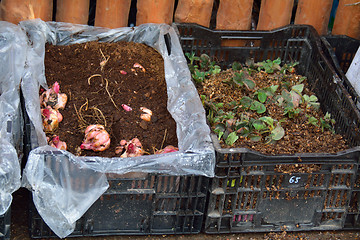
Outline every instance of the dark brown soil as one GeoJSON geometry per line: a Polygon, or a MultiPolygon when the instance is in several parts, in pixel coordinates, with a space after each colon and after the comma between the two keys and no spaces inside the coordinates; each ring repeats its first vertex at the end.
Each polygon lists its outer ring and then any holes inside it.
{"type": "Polygon", "coordinates": [[[66,141],[68,149],[71,153],[84,156],[86,155],[106,157],[115,157],[115,148],[119,145],[120,140],[124,139],[128,141],[135,137],[139,138],[146,152],[153,155],[155,149],[160,149],[168,145],[177,146],[176,124],[167,109],[167,93],[164,72],[164,64],[161,55],[154,49],[143,44],[122,42],[114,43],[107,43],[92,42],[88,43],[62,46],[47,45],[45,57],[45,73],[49,88],[56,80],[60,85],[60,91],[67,94],[68,101],[64,110],[60,110],[64,118],[55,134],[59,135],[61,140],[66,141]],[[103,152],[95,152],[88,150],[78,151],[83,140],[85,127],[92,124],[102,124],[109,133],[111,140],[110,148],[103,152]],[[139,118],[141,114],[140,107],[145,107],[153,111],[152,122],[146,122],[139,118]],[[129,106],[134,110],[127,112],[121,107],[122,103],[129,106]],[[145,73],[139,68],[134,67],[135,62],[141,65],[146,69],[145,73]],[[85,121],[79,120],[80,114],[85,121]],[[124,71],[128,74],[123,74],[119,72],[124,71]]]}
{"type": "MultiPolygon", "coordinates": [[[[306,106],[302,106],[302,112],[299,116],[292,118],[287,118],[281,125],[285,131],[285,136],[273,144],[266,144],[262,141],[256,142],[249,139],[241,137],[231,146],[226,145],[222,139],[220,143],[223,148],[245,147],[264,153],[273,155],[278,154],[311,153],[319,152],[326,153],[335,153],[347,149],[346,141],[340,134],[334,134],[330,131],[326,130],[323,132],[321,128],[308,123],[306,115],[309,114],[318,118],[325,116],[321,111],[316,111],[312,108],[306,108],[306,106]]],[[[249,90],[244,87],[240,87],[224,83],[234,76],[234,71],[229,69],[213,76],[205,80],[202,84],[197,86],[199,93],[207,96],[213,101],[219,103],[229,103],[232,101],[238,101],[244,96],[249,96],[249,90]]],[[[291,84],[290,86],[296,85],[302,76],[294,74],[286,74],[275,73],[271,74],[261,71],[247,77],[252,79],[256,84],[256,88],[252,91],[273,85],[280,85],[277,91],[281,91],[281,86],[286,82],[291,84]]],[[[245,111],[236,113],[238,118],[243,112],[251,117],[256,119],[263,116],[268,116],[278,120],[278,121],[285,118],[283,109],[276,104],[267,101],[265,105],[267,110],[264,114],[258,114],[253,111],[245,111]]],[[[301,82],[306,85],[302,94],[314,95],[306,81],[301,82]]],[[[225,109],[224,111],[230,111],[225,109]]]]}

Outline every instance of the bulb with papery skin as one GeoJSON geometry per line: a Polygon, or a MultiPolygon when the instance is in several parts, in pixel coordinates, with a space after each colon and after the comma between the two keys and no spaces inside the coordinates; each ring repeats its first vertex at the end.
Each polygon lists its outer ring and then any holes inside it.
{"type": "Polygon", "coordinates": [[[63,93],[60,93],[60,87],[58,83],[59,82],[55,82],[52,87],[45,91],[40,95],[40,103],[42,107],[45,107],[50,106],[54,109],[64,109],[67,102],[67,95],[63,93]]]}
{"type": "Polygon", "coordinates": [[[171,145],[166,146],[164,149],[163,149],[156,151],[155,154],[163,154],[173,152],[179,151],[179,150],[178,148],[171,145]]]}
{"type": "Polygon", "coordinates": [[[144,111],[144,113],[140,115],[140,118],[143,120],[148,122],[151,121],[152,114],[153,114],[151,110],[145,107],[140,107],[140,109],[143,113],[144,111]]]}
{"type": "Polygon", "coordinates": [[[115,153],[117,154],[121,154],[121,158],[131,157],[135,157],[143,155],[145,153],[143,149],[142,150],[142,145],[139,139],[137,138],[133,138],[133,139],[129,141],[123,140],[120,141],[120,144],[117,148],[116,146],[115,153]]]}
{"type": "Polygon", "coordinates": [[[92,150],[96,152],[100,151],[104,151],[110,147],[110,136],[106,130],[105,130],[104,126],[98,124],[96,125],[91,125],[86,128],[85,133],[85,137],[83,142],[80,146],[81,149],[92,150]]]}
{"type": "Polygon", "coordinates": [[[47,108],[41,109],[41,113],[43,120],[43,128],[45,132],[51,132],[58,128],[59,123],[62,121],[63,117],[59,111],[51,108],[49,105],[47,108]]]}
{"type": "Polygon", "coordinates": [[[58,149],[63,150],[67,150],[67,146],[66,142],[60,140],[59,136],[56,136],[56,135],[49,141],[49,145],[58,149]]]}

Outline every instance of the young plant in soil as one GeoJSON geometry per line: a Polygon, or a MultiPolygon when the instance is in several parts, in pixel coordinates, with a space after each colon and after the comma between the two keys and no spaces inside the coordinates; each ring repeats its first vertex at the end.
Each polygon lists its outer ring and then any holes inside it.
{"type": "Polygon", "coordinates": [[[322,113],[318,99],[312,91],[305,77],[296,74],[296,63],[281,64],[280,58],[256,63],[249,60],[243,65],[237,62],[233,63],[231,69],[221,70],[211,58],[203,53],[199,58],[193,54],[187,53],[189,68],[207,113],[207,118],[212,130],[218,137],[220,143],[223,148],[246,147],[267,154],[287,154],[311,152],[329,152],[334,153],[348,148],[345,141],[341,135],[335,134],[335,122],[329,113],[322,113]]]}

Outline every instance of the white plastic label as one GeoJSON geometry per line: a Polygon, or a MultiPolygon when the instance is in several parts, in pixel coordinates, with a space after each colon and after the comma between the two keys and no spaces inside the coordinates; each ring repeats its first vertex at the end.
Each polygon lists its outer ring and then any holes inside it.
{"type": "Polygon", "coordinates": [[[346,78],[347,77],[357,93],[360,95],[360,47],[359,47],[351,64],[346,74],[346,78]]]}
{"type": "Polygon", "coordinates": [[[302,177],[297,176],[293,176],[289,179],[289,183],[291,184],[295,184],[299,183],[299,182],[301,178],[302,177]]]}

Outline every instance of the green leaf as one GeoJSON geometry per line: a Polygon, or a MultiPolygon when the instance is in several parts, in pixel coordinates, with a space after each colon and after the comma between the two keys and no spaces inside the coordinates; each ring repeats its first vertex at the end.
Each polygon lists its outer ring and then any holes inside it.
{"type": "Polygon", "coordinates": [[[317,119],[314,117],[309,115],[305,115],[308,117],[308,123],[313,125],[319,127],[318,123],[318,119],[317,119]]]}
{"type": "Polygon", "coordinates": [[[254,89],[255,85],[255,82],[249,79],[244,79],[243,82],[249,89],[254,89]]]}
{"type": "Polygon", "coordinates": [[[265,128],[267,126],[264,126],[263,122],[260,120],[255,120],[253,123],[254,128],[258,131],[259,131],[265,128]]]}
{"type": "Polygon", "coordinates": [[[234,71],[238,71],[242,69],[242,65],[238,62],[235,61],[234,63],[233,61],[232,68],[234,71]]]}
{"type": "Polygon", "coordinates": [[[260,118],[258,119],[266,123],[271,126],[275,125],[274,124],[274,119],[270,117],[266,116],[260,118]]]}
{"type": "Polygon", "coordinates": [[[195,68],[194,73],[192,76],[194,80],[198,83],[203,82],[201,81],[205,80],[206,75],[205,72],[202,72],[197,69],[196,70],[195,68]]]}
{"type": "Polygon", "coordinates": [[[300,92],[301,94],[304,88],[304,84],[300,84],[292,86],[292,88],[291,89],[295,91],[300,94],[300,92]]]}
{"type": "Polygon", "coordinates": [[[280,85],[272,85],[265,90],[267,90],[273,95],[277,90],[279,86],[280,85]]]}
{"type": "Polygon", "coordinates": [[[234,78],[233,76],[233,81],[237,84],[241,86],[243,85],[243,81],[244,77],[243,72],[237,73],[236,71],[234,78]]]}
{"type": "Polygon", "coordinates": [[[283,128],[282,128],[280,124],[279,123],[271,133],[272,137],[273,140],[277,141],[281,139],[285,134],[285,132],[283,128]]]}
{"type": "Polygon", "coordinates": [[[227,107],[232,109],[236,107],[238,104],[236,101],[232,101],[228,103],[226,103],[226,105],[227,107]]]}
{"type": "Polygon", "coordinates": [[[221,70],[220,66],[216,65],[215,65],[213,69],[212,68],[211,73],[212,75],[217,74],[221,72],[221,70]]]}
{"type": "Polygon", "coordinates": [[[219,131],[218,134],[218,140],[220,140],[224,133],[225,132],[219,131]]]}
{"type": "Polygon", "coordinates": [[[270,91],[273,95],[279,87],[279,85],[272,85],[268,88],[270,88],[270,91]]]}
{"type": "Polygon", "coordinates": [[[318,99],[315,95],[311,95],[309,98],[310,101],[313,102],[317,102],[318,100],[318,99]]]}
{"type": "Polygon", "coordinates": [[[276,64],[280,65],[281,63],[281,59],[279,57],[272,62],[275,64],[276,64]]]}
{"type": "Polygon", "coordinates": [[[217,108],[222,108],[224,104],[225,103],[216,103],[215,106],[217,108]]]}
{"type": "Polygon", "coordinates": [[[308,95],[304,94],[303,97],[305,102],[310,102],[310,97],[308,95]]]}
{"type": "Polygon", "coordinates": [[[320,107],[320,103],[316,102],[315,103],[311,103],[311,106],[316,109],[319,109],[320,107]]]}
{"type": "Polygon", "coordinates": [[[249,135],[250,140],[256,142],[260,141],[262,138],[260,135],[250,135],[252,136],[249,135]]]}
{"type": "Polygon", "coordinates": [[[236,134],[236,132],[231,132],[227,137],[225,141],[226,144],[230,146],[232,146],[237,140],[239,138],[236,134]]]}
{"type": "Polygon", "coordinates": [[[292,98],[291,93],[284,89],[283,91],[282,89],[282,93],[281,96],[283,97],[284,101],[289,102],[293,101],[292,100],[292,98]]]}
{"type": "Polygon", "coordinates": [[[259,90],[258,93],[258,100],[262,103],[264,103],[266,100],[267,99],[267,95],[265,91],[263,90],[259,90]]]}
{"type": "Polygon", "coordinates": [[[251,104],[250,109],[254,111],[255,111],[260,114],[265,112],[266,110],[266,109],[265,105],[259,102],[260,101],[253,100],[253,102],[251,104]]]}
{"type": "Polygon", "coordinates": [[[240,101],[240,105],[241,105],[245,108],[247,109],[250,108],[251,104],[253,101],[250,97],[245,96],[243,97],[242,97],[240,101]]]}

